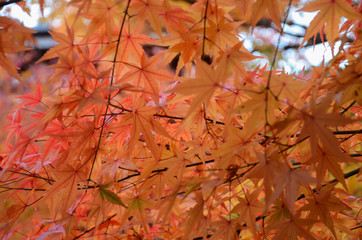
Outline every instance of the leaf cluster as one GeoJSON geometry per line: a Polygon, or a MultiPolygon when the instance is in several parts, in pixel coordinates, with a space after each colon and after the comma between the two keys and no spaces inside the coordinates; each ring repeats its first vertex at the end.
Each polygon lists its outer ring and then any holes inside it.
{"type": "Polygon", "coordinates": [[[10,17],[0,17],[0,71],[32,87],[33,91],[19,97],[19,103],[7,117],[8,123],[2,128],[6,133],[0,157],[1,239],[43,239],[48,236],[58,239],[103,239],[107,238],[150,239],[359,239],[361,232],[359,171],[361,158],[361,142],[362,68],[361,43],[362,5],[346,0],[301,1],[261,0],[250,1],[224,0],[201,0],[190,3],[167,0],[71,0],[59,2],[64,18],[62,26],[49,32],[57,44],[40,58],[39,64],[56,58],[50,74],[39,75],[36,81],[26,81],[11,60],[11,53],[27,50],[32,32],[10,17]],[[340,47],[330,62],[308,69],[308,73],[289,73],[276,67],[276,58],[286,22],[292,7],[305,11],[319,11],[307,30],[302,44],[310,38],[325,33],[331,46],[340,41],[340,47]],[[245,49],[239,35],[242,25],[248,25],[251,33],[262,17],[269,18],[280,32],[273,60],[269,65],[253,67],[249,63],[260,58],[245,49]],[[173,70],[169,65],[175,59],[177,63],[173,70]],[[342,16],[347,20],[340,25],[342,16]]]}

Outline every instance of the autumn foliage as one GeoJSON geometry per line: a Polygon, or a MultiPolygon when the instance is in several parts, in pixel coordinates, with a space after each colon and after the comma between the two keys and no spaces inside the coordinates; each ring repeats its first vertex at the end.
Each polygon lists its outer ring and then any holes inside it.
{"type": "MultiPolygon", "coordinates": [[[[59,0],[49,20],[61,16],[62,25],[49,32],[58,44],[45,53],[33,68],[20,73],[12,56],[34,46],[33,31],[10,17],[0,17],[0,81],[19,81],[29,92],[17,97],[16,104],[3,125],[0,161],[0,239],[358,239],[361,235],[361,191],[359,175],[361,157],[362,53],[362,3],[349,0],[288,1],[284,0],[204,0],[183,2],[167,0],[59,0]],[[240,31],[253,31],[260,19],[269,19],[281,39],[291,8],[307,12],[319,11],[306,31],[302,45],[310,39],[320,36],[333,47],[338,42],[340,47],[334,51],[332,60],[297,73],[290,73],[276,67],[275,59],[266,65],[253,65],[260,57],[244,48],[240,31]],[[169,66],[171,62],[176,62],[174,69],[169,66]]],[[[273,58],[279,54],[279,40],[273,58]]],[[[26,3],[19,1],[19,5],[26,10],[26,3]]],[[[39,0],[41,9],[47,6],[39,0]]],[[[0,1],[4,5],[12,2],[0,1]]]]}

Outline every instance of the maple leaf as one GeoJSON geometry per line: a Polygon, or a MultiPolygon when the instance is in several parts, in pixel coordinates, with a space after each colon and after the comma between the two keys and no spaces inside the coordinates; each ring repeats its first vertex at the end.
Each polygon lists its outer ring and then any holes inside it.
{"type": "Polygon", "coordinates": [[[73,112],[77,113],[83,110],[86,106],[92,105],[91,109],[98,104],[104,104],[107,102],[104,98],[104,94],[107,89],[103,84],[99,84],[95,81],[87,84],[87,86],[84,86],[82,90],[76,89],[64,95],[61,106],[62,111],[68,110],[68,113],[73,112]]]}
{"type": "Polygon", "coordinates": [[[96,32],[99,32],[99,29],[103,27],[105,28],[104,34],[100,34],[102,39],[105,35],[108,39],[108,40],[112,39],[112,34],[114,29],[118,24],[122,22],[123,16],[120,9],[121,4],[116,4],[112,1],[108,0],[98,1],[90,5],[90,10],[84,15],[88,18],[91,18],[91,23],[87,27],[87,33],[85,34],[85,38],[88,39],[96,32]]]}
{"type": "Polygon", "coordinates": [[[316,182],[316,180],[309,174],[307,170],[302,168],[294,169],[285,166],[275,178],[273,182],[275,184],[275,188],[273,193],[266,205],[267,210],[273,201],[274,202],[284,190],[285,192],[285,201],[292,214],[295,213],[294,209],[295,209],[294,205],[297,198],[298,190],[300,185],[303,185],[316,182]]]}
{"type": "Polygon", "coordinates": [[[50,34],[54,40],[55,41],[59,43],[59,44],[49,49],[37,62],[39,63],[39,62],[58,57],[59,52],[60,53],[64,56],[73,56],[75,52],[80,51],[79,46],[75,44],[75,40],[74,29],[70,28],[67,23],[66,26],[66,34],[57,32],[49,31],[50,34]]]}
{"type": "Polygon", "coordinates": [[[6,116],[6,117],[8,120],[8,124],[3,127],[5,127],[7,128],[9,133],[7,137],[7,142],[13,138],[15,135],[15,138],[18,138],[22,133],[23,135],[23,127],[21,124],[21,122],[23,118],[22,112],[18,110],[16,111],[14,111],[10,116],[6,116]]]}
{"type": "Polygon", "coordinates": [[[181,150],[177,147],[175,143],[171,143],[172,148],[171,150],[173,151],[163,151],[162,154],[162,159],[159,164],[160,169],[161,168],[168,168],[168,171],[164,172],[167,179],[174,179],[175,175],[178,179],[182,179],[183,173],[184,173],[186,169],[185,168],[186,165],[191,163],[192,161],[184,156],[181,150]]]}
{"type": "Polygon", "coordinates": [[[277,154],[270,153],[270,157],[264,155],[259,152],[256,152],[257,159],[259,160],[258,164],[248,173],[247,173],[246,177],[250,178],[254,178],[263,179],[263,181],[265,196],[266,201],[268,202],[271,197],[272,193],[273,194],[272,190],[272,186],[273,182],[276,177],[276,176],[284,166],[282,164],[277,154]]]}
{"type": "Polygon", "coordinates": [[[27,94],[17,97],[24,100],[26,100],[26,102],[22,105],[25,106],[25,107],[30,106],[30,109],[32,109],[40,103],[42,98],[43,93],[42,88],[40,84],[40,83],[39,79],[38,81],[35,94],[27,94]]]}
{"type": "Polygon", "coordinates": [[[140,195],[136,194],[135,196],[132,194],[128,194],[128,197],[125,197],[125,202],[128,207],[125,213],[124,214],[124,220],[131,216],[136,216],[137,219],[141,224],[144,230],[144,231],[148,232],[148,215],[146,211],[147,208],[153,208],[155,204],[154,203],[153,201],[145,196],[140,195]]]}
{"type": "Polygon", "coordinates": [[[291,218],[291,214],[289,208],[285,205],[285,201],[281,200],[282,199],[277,199],[274,203],[271,212],[270,219],[268,219],[268,224],[272,225],[278,222],[280,222],[291,218]]]}
{"type": "Polygon", "coordinates": [[[191,32],[186,28],[180,28],[176,30],[178,36],[167,36],[162,39],[164,40],[160,44],[164,45],[169,44],[171,45],[169,49],[173,54],[169,54],[169,57],[165,59],[171,61],[175,54],[177,53],[181,54],[176,68],[176,73],[178,74],[182,68],[186,64],[192,61],[199,52],[201,52],[200,45],[201,47],[201,39],[198,38],[197,35],[191,32]]]}
{"type": "Polygon", "coordinates": [[[193,208],[190,209],[188,215],[189,215],[188,219],[186,223],[185,233],[185,237],[188,238],[194,232],[192,232],[194,228],[199,229],[198,226],[200,226],[200,224],[202,224],[204,216],[203,210],[204,208],[204,202],[202,194],[199,192],[197,192],[195,198],[196,203],[193,208]]]}
{"type": "Polygon", "coordinates": [[[171,6],[168,1],[164,1],[164,5],[165,3],[164,12],[159,13],[160,16],[164,18],[164,22],[168,32],[177,31],[178,27],[179,29],[181,25],[188,23],[193,23],[194,21],[189,15],[189,13],[185,10],[179,7],[171,6]]]}
{"type": "Polygon", "coordinates": [[[151,95],[152,99],[154,100],[156,104],[159,104],[160,90],[158,81],[174,81],[174,78],[170,74],[165,71],[161,70],[157,66],[161,57],[160,55],[156,55],[150,58],[151,59],[146,59],[146,54],[145,56],[144,52],[141,58],[141,62],[137,65],[127,63],[125,64],[131,68],[120,80],[116,82],[116,85],[120,83],[127,82],[133,82],[135,86],[144,88],[144,92],[151,95]]]}
{"type": "Polygon", "coordinates": [[[267,8],[269,13],[272,20],[280,30],[281,28],[279,6],[278,0],[257,0],[254,4],[253,6],[251,18],[252,26],[255,27],[256,23],[260,20],[264,13],[267,8]]]}
{"type": "Polygon", "coordinates": [[[215,62],[216,64],[217,62],[220,67],[223,66],[227,69],[227,73],[231,72],[235,74],[235,86],[238,86],[239,83],[238,78],[239,77],[249,83],[252,83],[252,80],[246,70],[242,62],[243,61],[250,61],[261,57],[253,55],[243,47],[243,42],[239,41],[230,48],[226,49],[215,62]]]}
{"type": "Polygon", "coordinates": [[[234,30],[241,24],[237,22],[228,22],[223,18],[215,24],[213,21],[208,21],[209,27],[206,28],[207,35],[208,39],[213,43],[211,44],[215,44],[221,49],[225,49],[227,45],[228,46],[233,46],[238,43],[239,43],[238,35],[236,31],[234,30]]]}
{"type": "MultiPolygon", "coordinates": [[[[176,180],[174,176],[167,175],[163,172],[159,172],[157,175],[151,178],[146,178],[142,185],[139,189],[148,189],[151,187],[155,189],[155,194],[157,199],[161,199],[163,196],[167,185],[165,184],[171,184],[173,185],[176,180]]],[[[147,161],[153,166],[149,167],[147,165],[149,164],[144,164],[144,169],[145,169],[149,168],[150,170],[155,169],[161,169],[163,168],[159,168],[157,163],[152,163],[151,161],[147,161]]],[[[144,179],[143,175],[142,177],[143,170],[141,174],[139,179],[144,179]]]]}
{"type": "Polygon", "coordinates": [[[7,200],[3,206],[6,206],[6,207],[2,213],[0,220],[3,223],[5,219],[6,224],[6,228],[4,230],[0,231],[1,237],[3,240],[7,233],[9,238],[13,234],[9,233],[9,232],[15,228],[15,232],[17,232],[17,229],[21,228],[19,227],[14,227],[15,224],[20,222],[22,214],[28,210],[27,208],[31,206],[40,200],[41,199],[34,199],[34,195],[32,194],[27,194],[21,193],[14,197],[11,202],[7,200]]]}
{"type": "Polygon", "coordinates": [[[99,189],[102,199],[105,199],[111,203],[123,206],[123,207],[127,208],[127,207],[115,193],[107,189],[106,190],[107,186],[100,186],[99,189]]]}
{"type": "Polygon", "coordinates": [[[317,179],[321,181],[325,180],[325,176],[328,171],[347,189],[347,187],[343,172],[340,165],[340,162],[346,162],[347,160],[344,156],[340,158],[341,153],[337,155],[329,151],[329,149],[318,146],[317,149],[316,154],[311,157],[312,158],[305,163],[315,164],[316,165],[316,169],[317,179]]]}
{"type": "Polygon", "coordinates": [[[210,239],[212,240],[221,239],[221,238],[224,239],[231,240],[238,239],[237,227],[238,223],[237,221],[223,218],[221,218],[221,220],[214,223],[217,227],[216,231],[213,234],[210,239]]]}
{"type": "MultiPolygon", "coordinates": [[[[203,103],[208,104],[208,103],[216,89],[222,88],[223,84],[226,79],[225,73],[225,69],[219,66],[215,71],[207,64],[201,60],[197,60],[196,63],[197,74],[195,79],[188,79],[185,81],[180,83],[170,91],[177,93],[188,96],[193,95],[197,95],[193,99],[191,105],[189,109],[189,114],[196,111],[203,103]]],[[[190,117],[187,118],[190,119],[190,117]]]]}
{"type": "MultiPolygon", "coordinates": [[[[189,238],[232,239],[273,239],[358,238],[360,231],[354,207],[359,207],[357,176],[360,170],[355,162],[360,160],[360,136],[357,123],[361,100],[361,44],[360,37],[362,3],[350,0],[290,1],[291,8],[284,12],[288,1],[272,0],[201,0],[197,1],[151,0],[61,0],[46,3],[52,14],[46,20],[56,19],[59,24],[50,34],[59,44],[49,50],[40,60],[56,59],[33,66],[29,61],[33,52],[17,53],[33,47],[32,31],[8,17],[0,17],[0,79],[11,79],[18,76],[31,81],[39,79],[34,91],[19,97],[20,104],[10,104],[9,108],[14,109],[0,135],[0,164],[0,234],[0,238],[38,239],[47,238],[74,239],[113,236],[130,239],[185,239],[189,238]],[[310,37],[322,29],[331,43],[338,39],[338,27],[341,17],[348,18],[339,31],[344,34],[337,55],[328,63],[300,71],[299,75],[276,69],[277,65],[259,67],[260,60],[244,48],[255,40],[259,47],[252,52],[272,58],[265,29],[254,28],[261,18],[270,18],[278,31],[282,30],[280,21],[300,5],[304,5],[307,11],[319,10],[304,38],[310,37]],[[56,60],[50,74],[44,75],[42,68],[56,60]],[[349,186],[350,192],[335,188],[331,182],[349,186]],[[248,21],[258,35],[249,36],[248,21]],[[240,36],[247,36],[247,42],[239,41],[240,36]],[[259,36],[266,47],[259,46],[259,40],[259,36]]],[[[23,88],[0,83],[0,108],[6,107],[15,90],[21,95],[23,88]]],[[[28,13],[31,5],[24,2],[18,4],[28,13]]],[[[8,5],[11,1],[1,1],[0,6],[8,5]]],[[[44,0],[39,0],[40,8],[44,7],[44,0]]],[[[280,59],[289,60],[281,53],[280,59]]],[[[269,22],[263,26],[271,29],[269,22]]]]}
{"type": "Polygon", "coordinates": [[[51,199],[55,200],[56,204],[54,213],[55,215],[60,214],[64,216],[69,208],[74,202],[76,198],[80,193],[74,190],[76,190],[78,186],[78,183],[86,181],[88,176],[88,172],[86,167],[82,167],[72,166],[68,164],[63,164],[63,166],[56,169],[56,171],[52,171],[53,178],[55,183],[48,188],[45,196],[41,201],[47,201],[51,199]]]}
{"type": "MultiPolygon", "coordinates": [[[[350,119],[336,113],[327,113],[326,111],[329,106],[331,98],[327,97],[318,105],[312,102],[310,106],[310,114],[304,111],[300,112],[305,122],[305,126],[302,131],[306,131],[311,134],[316,133],[314,137],[315,138],[319,137],[322,143],[327,143],[323,146],[328,147],[327,140],[325,140],[326,136],[334,140],[332,140],[334,143],[335,138],[329,136],[332,136],[330,130],[325,127],[328,126],[334,127],[339,126],[343,126],[354,122],[355,120],[350,119]]],[[[332,144],[332,146],[340,145],[338,144],[332,144]]],[[[313,142],[316,143],[316,141],[314,138],[313,142]]],[[[301,135],[305,135],[302,132],[301,135]]]]}
{"type": "Polygon", "coordinates": [[[310,24],[307,30],[301,46],[309,39],[314,36],[326,25],[325,30],[327,38],[332,46],[336,40],[338,36],[339,25],[342,16],[343,16],[349,19],[362,20],[362,15],[358,13],[344,0],[316,0],[309,3],[298,11],[305,11],[310,12],[319,11],[310,24]]]}
{"type": "Polygon", "coordinates": [[[25,27],[18,21],[4,16],[0,16],[0,34],[1,32],[0,41],[0,69],[4,68],[6,72],[20,81],[23,85],[27,86],[20,76],[17,71],[18,67],[12,62],[8,55],[10,53],[15,53],[19,51],[25,51],[31,48],[25,46],[25,42],[34,42],[33,37],[30,35],[36,32],[36,31],[25,27]]]}
{"type": "Polygon", "coordinates": [[[43,113],[39,114],[39,116],[36,116],[40,119],[39,120],[37,124],[38,127],[44,125],[42,124],[46,125],[47,124],[57,117],[61,112],[62,107],[61,104],[56,104],[52,106],[53,107],[47,110],[43,113]]]}
{"type": "Polygon", "coordinates": [[[333,222],[330,212],[332,211],[336,211],[351,210],[351,208],[331,194],[335,184],[330,185],[316,192],[310,191],[310,195],[307,197],[308,203],[300,208],[298,211],[309,211],[308,218],[313,220],[317,220],[321,219],[324,224],[329,228],[333,235],[337,238],[336,233],[333,222]]]}
{"type": "Polygon", "coordinates": [[[136,30],[130,31],[125,27],[122,31],[121,37],[119,42],[120,43],[116,42],[119,33],[113,33],[112,43],[107,46],[102,53],[105,56],[114,54],[116,50],[116,46],[118,45],[117,60],[119,62],[127,62],[131,56],[137,61],[142,59],[144,52],[142,45],[147,43],[149,44],[154,41],[151,37],[140,33],[142,29],[140,28],[136,30]]]}
{"type": "Polygon", "coordinates": [[[12,149],[8,157],[8,160],[11,162],[15,162],[19,164],[22,164],[22,161],[25,156],[26,152],[27,152],[28,147],[34,144],[34,139],[23,133],[22,133],[18,136],[19,138],[17,142],[17,147],[12,149]]]}
{"type": "Polygon", "coordinates": [[[135,0],[131,2],[131,9],[134,10],[138,10],[136,14],[137,14],[137,23],[135,24],[139,25],[143,24],[146,19],[147,19],[150,24],[155,31],[158,35],[158,36],[162,38],[162,33],[160,17],[163,7],[163,2],[165,1],[153,0],[135,0]]]}
{"type": "Polygon", "coordinates": [[[245,192],[245,197],[241,198],[242,197],[238,197],[238,199],[239,203],[235,206],[231,212],[234,213],[234,212],[239,213],[239,219],[244,220],[248,228],[250,228],[254,235],[254,236],[258,236],[257,230],[256,227],[256,213],[264,211],[263,210],[263,205],[258,199],[259,194],[260,196],[260,188],[257,188],[251,193],[248,191],[245,192]]]}
{"type": "MultiPolygon", "coordinates": [[[[300,112],[301,115],[304,121],[304,125],[299,136],[299,139],[303,139],[308,136],[310,136],[310,141],[312,153],[313,156],[316,156],[317,152],[317,148],[320,144],[323,150],[322,152],[328,152],[328,154],[336,156],[339,160],[343,162],[348,159],[339,149],[339,143],[333,134],[326,126],[337,126],[346,125],[354,121],[338,114],[330,113],[326,113],[326,108],[330,105],[327,97],[321,104],[317,106],[312,103],[311,109],[311,113],[309,114],[303,111],[300,112]]],[[[327,161],[329,162],[328,166],[334,169],[333,171],[337,178],[344,184],[344,179],[342,179],[341,173],[331,161],[327,161]]],[[[327,159],[331,159],[327,157],[327,159]]]]}
{"type": "Polygon", "coordinates": [[[139,137],[141,133],[146,142],[149,149],[153,155],[155,160],[159,162],[160,156],[160,150],[157,146],[155,140],[155,136],[153,132],[166,136],[169,136],[167,132],[162,127],[159,122],[155,121],[153,114],[153,107],[142,106],[142,103],[139,103],[138,106],[136,105],[132,112],[125,115],[124,118],[123,125],[132,124],[131,139],[129,144],[132,148],[138,140],[139,142],[139,137]]]}
{"type": "Polygon", "coordinates": [[[302,226],[309,226],[315,223],[315,221],[310,219],[302,219],[297,213],[296,215],[292,215],[290,218],[275,224],[270,227],[271,229],[275,228],[278,229],[277,233],[274,235],[273,240],[282,239],[286,239],[295,240],[299,239],[298,236],[300,236],[306,239],[307,240],[316,240],[316,238],[302,226]]]}
{"type": "Polygon", "coordinates": [[[266,120],[270,123],[276,122],[278,116],[277,112],[280,112],[279,109],[282,104],[273,97],[266,98],[265,93],[253,92],[248,92],[247,94],[248,100],[243,103],[232,111],[232,113],[250,112],[250,117],[247,118],[246,124],[244,128],[248,131],[253,131],[252,129],[259,128],[266,120]],[[267,114],[265,114],[265,111],[260,111],[260,109],[267,109],[267,114]]]}
{"type": "MultiPolygon", "coordinates": [[[[290,75],[283,73],[279,74],[281,75],[272,75],[270,81],[270,88],[273,93],[277,96],[279,100],[283,100],[286,101],[291,104],[295,104],[299,101],[301,100],[299,94],[304,87],[305,86],[305,82],[298,80],[300,79],[295,79],[295,76],[291,74],[290,75]]],[[[266,72],[263,78],[267,79],[266,72]]]]}
{"type": "Polygon", "coordinates": [[[233,135],[224,143],[219,147],[217,152],[212,156],[217,158],[217,159],[216,163],[218,167],[222,169],[226,169],[231,163],[232,165],[233,158],[235,155],[239,155],[241,151],[242,152],[251,147],[251,139],[254,137],[251,135],[247,135],[244,130],[243,132],[240,131],[233,133],[233,135]]]}

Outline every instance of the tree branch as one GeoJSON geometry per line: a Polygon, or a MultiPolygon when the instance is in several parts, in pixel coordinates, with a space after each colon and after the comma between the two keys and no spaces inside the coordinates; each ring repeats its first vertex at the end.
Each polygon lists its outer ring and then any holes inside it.
{"type": "Polygon", "coordinates": [[[23,1],[24,0],[7,0],[9,1],[1,2],[0,3],[0,8],[1,8],[8,5],[23,1]]]}
{"type": "MultiPolygon", "coordinates": [[[[95,226],[93,227],[89,229],[88,229],[81,234],[77,236],[74,238],[72,239],[75,240],[81,238],[83,236],[88,233],[92,231],[97,227],[95,226]]],[[[101,222],[98,226],[104,223],[109,221],[118,214],[113,214],[113,215],[109,217],[105,220],[101,222]]]]}
{"type": "MultiPolygon", "coordinates": [[[[360,170],[360,167],[349,172],[344,174],[344,178],[346,179],[353,176],[358,174],[360,170]]],[[[322,185],[322,188],[328,185],[339,181],[336,179],[334,179],[329,182],[329,183],[322,185]]],[[[265,215],[260,215],[254,219],[257,221],[261,220],[266,217],[265,215]]],[[[302,194],[296,199],[299,200],[305,198],[305,196],[306,195],[302,194]]],[[[203,237],[197,237],[192,240],[199,240],[203,239],[203,237]]],[[[212,237],[212,234],[209,234],[205,237],[208,238],[212,237]]],[[[356,229],[362,226],[358,226],[351,229],[352,230],[356,229]]],[[[237,230],[238,234],[241,232],[241,229],[239,229],[237,230]]],[[[247,226],[245,222],[242,226],[245,227],[247,226]]],[[[314,192],[317,192],[317,190],[313,189],[314,192]]]]}

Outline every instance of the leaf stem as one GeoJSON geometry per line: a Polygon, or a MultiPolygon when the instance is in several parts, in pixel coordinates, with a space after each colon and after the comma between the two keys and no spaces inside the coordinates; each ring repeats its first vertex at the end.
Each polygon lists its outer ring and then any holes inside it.
{"type": "Polygon", "coordinates": [[[273,58],[269,72],[267,83],[265,90],[266,90],[265,95],[265,118],[266,126],[268,126],[269,125],[268,120],[268,116],[267,118],[268,112],[268,105],[269,91],[277,100],[277,96],[271,91],[270,86],[271,79],[272,75],[272,72],[274,68],[276,61],[277,54],[279,50],[281,39],[282,36],[284,32],[284,28],[286,24],[287,19],[291,8],[292,0],[290,0],[288,6],[283,23],[283,25],[280,33],[278,39],[276,48],[274,53],[273,58]]]}
{"type": "Polygon", "coordinates": [[[209,0],[207,0],[206,3],[205,12],[203,18],[203,35],[202,52],[201,59],[204,60],[205,56],[205,49],[206,33],[206,26],[207,14],[209,2],[209,0]]]}
{"type": "MultiPolygon", "coordinates": [[[[88,179],[88,186],[91,179],[92,171],[93,173],[94,166],[98,153],[100,147],[101,139],[102,141],[102,136],[106,122],[107,117],[106,116],[108,113],[109,108],[111,99],[111,91],[109,91],[108,96],[108,100],[106,108],[104,115],[103,121],[98,141],[93,160],[88,179]]],[[[113,84],[114,79],[115,69],[118,52],[121,37],[125,22],[126,18],[128,15],[128,11],[130,4],[131,0],[128,0],[126,8],[124,14],[119,33],[117,40],[117,43],[114,57],[113,61],[113,65],[111,75],[111,79],[109,87],[111,88],[113,84]]]]}
{"type": "MultiPolygon", "coordinates": [[[[95,226],[93,227],[88,229],[81,234],[77,236],[74,238],[72,239],[75,240],[81,238],[83,236],[88,233],[92,231],[97,227],[95,226]]],[[[100,223],[100,225],[104,223],[109,221],[117,215],[118,214],[113,214],[113,215],[109,217],[105,220],[100,223]]]]}

